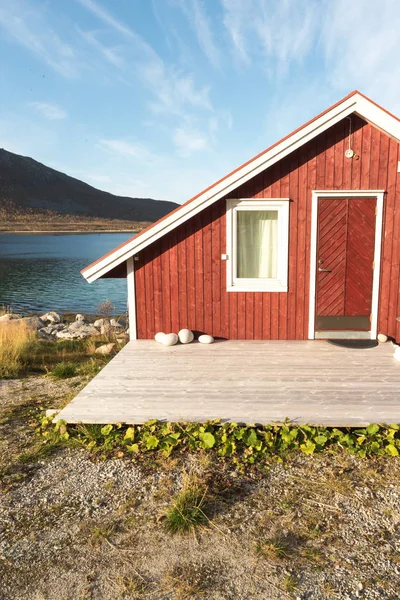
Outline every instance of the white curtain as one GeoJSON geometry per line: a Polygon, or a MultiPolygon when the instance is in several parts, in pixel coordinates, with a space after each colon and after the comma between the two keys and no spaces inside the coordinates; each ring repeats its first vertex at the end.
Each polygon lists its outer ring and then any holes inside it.
{"type": "Polygon", "coordinates": [[[271,211],[261,210],[247,211],[237,210],[237,278],[277,278],[277,273],[278,227],[278,211],[271,211]]]}

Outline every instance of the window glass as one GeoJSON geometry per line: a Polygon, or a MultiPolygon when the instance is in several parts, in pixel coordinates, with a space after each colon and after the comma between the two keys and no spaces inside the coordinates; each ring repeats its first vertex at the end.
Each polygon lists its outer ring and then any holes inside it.
{"type": "Polygon", "coordinates": [[[278,210],[237,210],[237,278],[252,278],[256,279],[265,278],[277,278],[278,252],[278,210]]]}

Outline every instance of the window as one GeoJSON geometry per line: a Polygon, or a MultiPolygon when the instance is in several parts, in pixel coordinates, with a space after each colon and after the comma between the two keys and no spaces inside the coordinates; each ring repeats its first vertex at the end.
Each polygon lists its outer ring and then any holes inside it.
{"type": "Polygon", "coordinates": [[[288,251],[289,199],[270,199],[266,200],[242,199],[240,200],[227,200],[227,291],[287,291],[288,251]]]}

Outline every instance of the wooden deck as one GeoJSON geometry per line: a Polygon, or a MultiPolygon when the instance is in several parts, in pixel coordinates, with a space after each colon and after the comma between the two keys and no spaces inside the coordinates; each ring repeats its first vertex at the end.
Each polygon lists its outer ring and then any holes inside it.
{"type": "Polygon", "coordinates": [[[400,422],[400,364],[393,359],[393,348],[390,342],[369,350],[350,350],[334,346],[324,341],[224,341],[210,345],[194,344],[165,347],[151,340],[130,341],[125,347],[57,416],[71,423],[141,423],[152,418],[171,421],[201,421],[218,418],[227,421],[264,424],[272,422],[281,422],[287,418],[294,422],[335,426],[363,426],[372,422],[385,423],[400,422]]]}

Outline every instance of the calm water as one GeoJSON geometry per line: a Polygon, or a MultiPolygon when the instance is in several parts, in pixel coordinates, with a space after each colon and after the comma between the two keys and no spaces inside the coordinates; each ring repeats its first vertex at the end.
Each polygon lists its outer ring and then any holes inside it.
{"type": "Polygon", "coordinates": [[[4,304],[11,305],[14,311],[35,312],[52,310],[69,312],[96,313],[99,303],[109,299],[119,313],[126,312],[126,279],[107,279],[88,284],[80,273],[81,269],[132,236],[128,233],[107,234],[101,233],[76,235],[72,234],[58,235],[0,235],[0,305],[4,304]]]}

